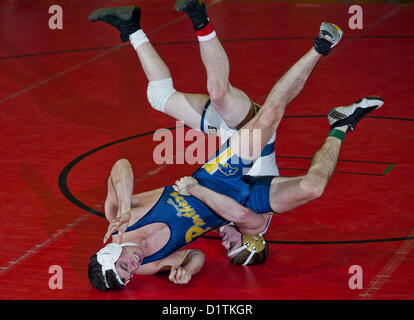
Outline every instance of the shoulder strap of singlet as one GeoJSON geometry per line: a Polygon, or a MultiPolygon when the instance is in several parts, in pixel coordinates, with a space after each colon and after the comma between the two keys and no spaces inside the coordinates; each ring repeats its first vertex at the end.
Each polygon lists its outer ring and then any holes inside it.
{"type": "Polygon", "coordinates": [[[151,255],[144,258],[142,264],[149,263],[163,258],[169,255],[169,248],[170,244],[173,239],[173,231],[167,221],[162,221],[157,218],[154,218],[154,214],[156,209],[158,205],[163,199],[167,193],[171,191],[168,186],[164,188],[163,192],[158,200],[150,210],[142,217],[136,222],[132,225],[127,228],[125,232],[129,232],[137,229],[149,224],[156,223],[160,222],[166,224],[170,231],[170,237],[164,246],[159,250],[151,255]]]}

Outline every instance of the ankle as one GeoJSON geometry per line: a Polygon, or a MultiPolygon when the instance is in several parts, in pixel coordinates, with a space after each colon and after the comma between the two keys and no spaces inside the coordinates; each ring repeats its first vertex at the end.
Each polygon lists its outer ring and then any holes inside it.
{"type": "Polygon", "coordinates": [[[317,53],[321,54],[325,56],[328,55],[331,49],[332,43],[325,39],[319,36],[314,40],[313,45],[317,53]]]}
{"type": "Polygon", "coordinates": [[[131,43],[135,50],[137,50],[138,47],[144,43],[149,42],[149,40],[146,35],[143,31],[144,30],[140,29],[129,35],[129,39],[131,43]]]}
{"type": "Polygon", "coordinates": [[[334,128],[330,130],[328,137],[336,138],[338,139],[343,143],[346,133],[348,126],[342,126],[340,127],[334,128]]]}
{"type": "Polygon", "coordinates": [[[216,36],[216,32],[214,30],[210,21],[208,19],[208,22],[206,26],[205,26],[201,29],[197,31],[196,30],[197,37],[200,42],[207,41],[215,37],[216,36]]]}

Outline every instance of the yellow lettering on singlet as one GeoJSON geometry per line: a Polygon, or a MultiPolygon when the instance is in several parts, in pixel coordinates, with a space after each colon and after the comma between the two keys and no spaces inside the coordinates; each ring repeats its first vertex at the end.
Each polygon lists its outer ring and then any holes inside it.
{"type": "Polygon", "coordinates": [[[200,226],[204,225],[205,223],[196,213],[193,217],[192,215],[193,222],[195,225],[200,226]]]}
{"type": "Polygon", "coordinates": [[[180,196],[178,192],[173,192],[169,195],[173,197],[178,205],[178,209],[180,214],[179,216],[183,217],[192,218],[193,222],[196,226],[201,226],[205,224],[205,222],[197,215],[195,211],[182,196],[180,196]]]}
{"type": "Polygon", "coordinates": [[[191,242],[192,240],[193,239],[201,235],[211,229],[211,227],[209,227],[205,229],[203,229],[197,226],[192,226],[187,230],[185,238],[187,243],[191,242]]]}
{"type": "Polygon", "coordinates": [[[183,214],[182,215],[182,216],[187,217],[191,217],[196,213],[193,211],[189,212],[187,212],[183,214]]]}
{"type": "Polygon", "coordinates": [[[178,204],[181,206],[187,206],[188,205],[187,201],[183,200],[184,201],[178,201],[178,204]]]}
{"type": "Polygon", "coordinates": [[[187,205],[182,207],[181,206],[180,211],[185,212],[189,212],[194,211],[192,207],[189,205],[187,205]]]}
{"type": "Polygon", "coordinates": [[[206,163],[203,167],[206,171],[210,174],[214,173],[218,168],[219,163],[226,163],[226,162],[231,156],[232,152],[230,147],[229,147],[217,157],[206,163]]]}

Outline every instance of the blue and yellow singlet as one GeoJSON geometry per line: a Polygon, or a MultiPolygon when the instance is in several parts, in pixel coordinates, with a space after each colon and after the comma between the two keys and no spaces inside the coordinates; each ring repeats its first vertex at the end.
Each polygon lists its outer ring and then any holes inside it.
{"type": "MultiPolygon", "coordinates": [[[[166,186],[160,198],[152,208],[137,222],[127,228],[126,232],[132,231],[149,224],[159,222],[164,223],[170,228],[170,238],[163,248],[151,255],[144,258],[142,264],[153,262],[164,258],[192,242],[206,232],[230,223],[214,212],[205,204],[193,196],[184,196],[175,191],[171,186],[166,186]]],[[[228,143],[225,143],[210,160],[193,173],[199,184],[212,190],[227,196],[258,213],[267,213],[272,211],[269,202],[269,189],[273,176],[259,177],[244,176],[243,172],[252,166],[252,162],[245,162],[232,153],[228,143]]]]}

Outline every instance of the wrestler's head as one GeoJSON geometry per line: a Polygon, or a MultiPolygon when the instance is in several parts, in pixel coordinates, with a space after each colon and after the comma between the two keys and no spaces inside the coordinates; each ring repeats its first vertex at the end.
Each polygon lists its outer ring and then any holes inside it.
{"type": "Polygon", "coordinates": [[[94,287],[102,291],[122,289],[131,279],[133,275],[140,265],[144,257],[143,252],[137,244],[133,243],[126,243],[120,244],[114,243],[110,243],[100,250],[90,258],[88,272],[89,280],[94,287]]]}
{"type": "Polygon", "coordinates": [[[262,235],[249,235],[241,234],[233,225],[227,225],[220,228],[220,234],[222,238],[222,244],[226,250],[228,255],[231,259],[231,263],[238,265],[254,265],[262,263],[266,261],[269,251],[268,245],[262,235]]]}

